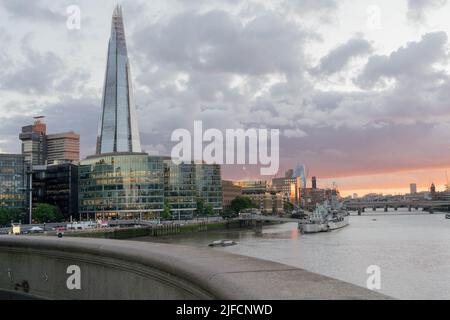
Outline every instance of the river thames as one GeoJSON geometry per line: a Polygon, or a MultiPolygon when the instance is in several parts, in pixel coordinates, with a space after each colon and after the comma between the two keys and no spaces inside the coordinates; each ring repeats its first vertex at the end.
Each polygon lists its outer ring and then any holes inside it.
{"type": "MultiPolygon", "coordinates": [[[[250,230],[217,231],[184,235],[173,238],[163,238],[156,241],[190,246],[205,247],[214,240],[229,239],[239,242],[237,246],[210,249],[220,250],[282,263],[365,287],[368,279],[367,268],[374,265],[381,268],[381,293],[400,299],[450,299],[450,220],[446,220],[443,214],[410,213],[400,210],[396,212],[385,213],[381,211],[367,212],[362,216],[351,215],[350,226],[334,232],[309,235],[304,235],[299,232],[295,223],[282,224],[265,227],[261,236],[250,230]]],[[[154,241],[142,237],[140,241],[154,241]]]]}

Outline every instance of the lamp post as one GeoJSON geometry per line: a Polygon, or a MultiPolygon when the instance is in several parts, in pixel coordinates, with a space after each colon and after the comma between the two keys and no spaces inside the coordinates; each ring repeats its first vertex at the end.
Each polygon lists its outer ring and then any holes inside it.
{"type": "Polygon", "coordinates": [[[33,173],[32,168],[29,172],[28,170],[27,173],[29,176],[29,190],[28,188],[29,194],[29,224],[32,225],[32,199],[33,193],[32,195],[33,190],[32,185],[32,175],[33,173]]]}

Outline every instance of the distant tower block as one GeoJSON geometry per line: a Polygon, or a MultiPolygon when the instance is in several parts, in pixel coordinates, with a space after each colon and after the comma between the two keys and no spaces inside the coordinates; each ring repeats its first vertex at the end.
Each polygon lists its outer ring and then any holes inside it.
{"type": "Polygon", "coordinates": [[[316,177],[312,177],[312,189],[317,189],[317,179],[316,177]]]}

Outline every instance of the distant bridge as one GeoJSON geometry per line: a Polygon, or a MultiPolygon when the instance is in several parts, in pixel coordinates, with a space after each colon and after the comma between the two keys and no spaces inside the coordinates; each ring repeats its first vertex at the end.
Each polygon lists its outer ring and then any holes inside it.
{"type": "Polygon", "coordinates": [[[443,201],[421,200],[413,200],[409,201],[401,200],[396,201],[394,200],[388,200],[384,201],[350,201],[344,202],[345,207],[349,210],[354,210],[360,212],[364,212],[367,208],[372,208],[374,211],[379,208],[383,208],[387,212],[392,207],[395,211],[399,208],[407,208],[410,212],[413,209],[419,210],[420,209],[427,210],[431,213],[433,213],[434,209],[443,208],[450,208],[450,201],[443,201]]]}

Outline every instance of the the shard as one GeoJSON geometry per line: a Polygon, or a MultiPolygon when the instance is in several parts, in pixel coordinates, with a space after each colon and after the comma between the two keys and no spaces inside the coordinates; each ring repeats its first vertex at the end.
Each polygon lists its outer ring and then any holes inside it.
{"type": "Polygon", "coordinates": [[[139,153],[141,150],[140,139],[135,107],[133,102],[132,91],[132,83],[126,43],[122,11],[121,7],[117,6],[114,11],[112,19],[111,36],[109,42],[107,64],[102,103],[103,114],[99,129],[99,134],[97,142],[97,154],[101,154],[125,152],[139,153]]]}

